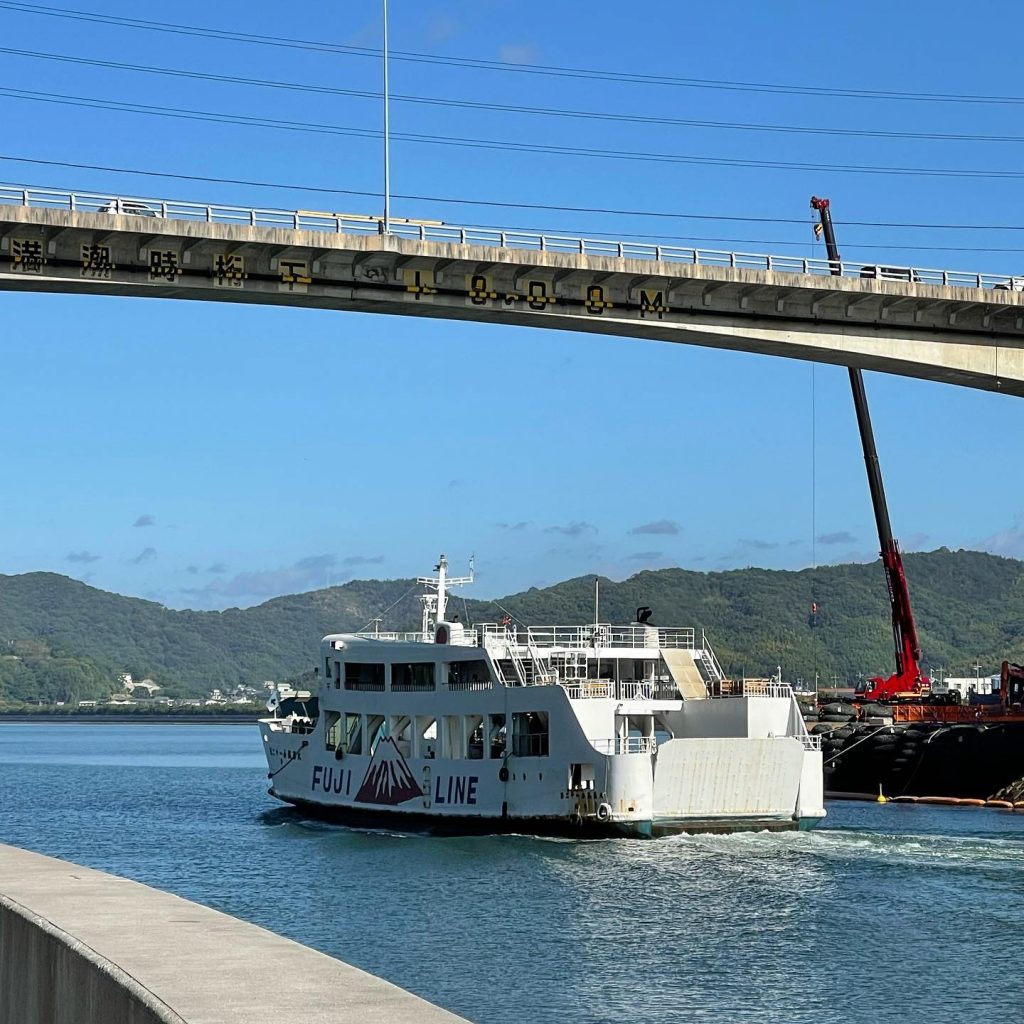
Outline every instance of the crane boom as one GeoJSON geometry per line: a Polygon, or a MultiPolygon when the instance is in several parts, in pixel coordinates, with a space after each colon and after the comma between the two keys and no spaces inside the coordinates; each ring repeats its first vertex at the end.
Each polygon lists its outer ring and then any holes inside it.
{"type": "MultiPolygon", "coordinates": [[[[920,666],[921,651],[899,544],[893,536],[871,421],[862,371],[850,366],[849,375],[861,441],[890,604],[895,652],[896,672],[887,678],[872,677],[863,695],[868,700],[894,699],[899,696],[918,695],[929,687],[930,681],[924,676],[920,666]]],[[[831,217],[829,200],[812,196],[810,207],[818,212],[832,275],[841,276],[841,262],[831,217]]]]}

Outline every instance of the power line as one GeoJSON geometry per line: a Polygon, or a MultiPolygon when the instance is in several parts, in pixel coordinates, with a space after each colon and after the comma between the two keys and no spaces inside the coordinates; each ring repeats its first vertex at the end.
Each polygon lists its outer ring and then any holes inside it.
{"type": "MultiPolygon", "coordinates": [[[[393,94],[391,100],[402,103],[460,109],[631,124],[804,135],[932,141],[953,141],[991,143],[1024,143],[1024,136],[971,134],[939,132],[915,132],[739,122],[691,119],[601,111],[491,103],[442,97],[393,94]]],[[[0,52],[29,58],[130,72],[254,87],[377,100],[382,98],[382,92],[210,73],[192,70],[125,63],[5,47],[0,47],[0,52]]]]}
{"type": "MultiPolygon", "coordinates": [[[[518,209],[666,219],[702,220],[723,222],[810,225],[810,219],[713,214],[707,214],[546,204],[394,193],[395,198],[420,202],[508,209],[518,209]]],[[[195,175],[170,172],[24,157],[0,153],[0,161],[174,180],[231,185],[299,192],[308,194],[341,195],[380,198],[380,191],[344,189],[328,186],[263,181],[248,179],[195,175]]],[[[896,228],[938,230],[996,231],[1024,231],[1024,225],[949,224],[842,220],[844,227],[896,228]]]]}
{"type": "MultiPolygon", "coordinates": [[[[1014,180],[1024,178],[1024,171],[843,164],[822,164],[791,161],[777,161],[562,146],[415,133],[392,133],[392,138],[405,142],[507,152],[528,153],[592,159],[634,161],[656,163],[832,173],[975,179],[1014,180]]],[[[312,133],[377,139],[383,135],[380,130],[255,117],[181,108],[171,108],[2,87],[0,94],[17,99],[96,109],[106,109],[138,114],[312,133]]]]}
{"type": "MultiPolygon", "coordinates": [[[[618,72],[605,69],[579,68],[480,59],[414,51],[390,51],[391,59],[513,73],[618,82],[634,84],[853,99],[945,103],[998,104],[1024,105],[1024,97],[990,95],[879,90],[691,78],[618,72]]],[[[382,51],[375,48],[215,29],[207,27],[120,17],[75,10],[0,0],[0,8],[18,12],[144,30],[285,48],[379,58],[382,51]]]]}

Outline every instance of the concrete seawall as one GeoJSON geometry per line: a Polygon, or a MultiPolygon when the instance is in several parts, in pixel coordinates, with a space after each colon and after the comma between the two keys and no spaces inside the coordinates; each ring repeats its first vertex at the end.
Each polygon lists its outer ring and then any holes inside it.
{"type": "Polygon", "coordinates": [[[134,881],[0,844],[0,1024],[251,1024],[367,1022],[371,1024],[466,1024],[462,1019],[374,976],[259,927],[134,881]]]}

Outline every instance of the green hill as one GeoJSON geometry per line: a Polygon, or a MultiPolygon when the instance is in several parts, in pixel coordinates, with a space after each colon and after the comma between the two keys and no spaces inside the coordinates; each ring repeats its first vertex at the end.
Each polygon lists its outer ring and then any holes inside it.
{"type": "MultiPolygon", "coordinates": [[[[152,677],[171,695],[201,694],[213,688],[295,676],[312,666],[319,638],[328,632],[358,629],[388,608],[383,628],[414,628],[418,621],[417,589],[411,580],[355,581],[340,587],[278,598],[253,608],[210,612],[174,611],[152,602],[106,593],[58,574],[36,573],[0,577],[0,701],[100,699],[113,690],[119,672],[152,677]]],[[[620,583],[601,579],[601,620],[629,623],[640,605],[652,606],[654,623],[705,628],[727,673],[763,675],[781,665],[787,678],[854,680],[858,675],[892,671],[888,604],[881,569],[877,563],[829,566],[797,572],[750,568],[713,574],[674,569],[642,572],[620,583]],[[811,625],[812,600],[819,608],[811,625]]],[[[926,666],[959,675],[972,674],[976,659],[984,672],[995,671],[1003,658],[1024,662],[1024,562],[976,552],[942,550],[905,556],[926,666]]],[[[454,600],[450,609],[473,621],[498,621],[506,610],[524,624],[574,624],[593,620],[594,576],[586,576],[490,602],[454,600]]]]}

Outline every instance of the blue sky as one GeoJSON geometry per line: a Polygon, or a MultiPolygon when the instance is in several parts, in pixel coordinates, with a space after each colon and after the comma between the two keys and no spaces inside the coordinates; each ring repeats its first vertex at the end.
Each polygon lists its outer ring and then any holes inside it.
{"type": "MultiPolygon", "coordinates": [[[[0,446],[6,483],[0,503],[0,573],[49,570],[176,607],[221,608],[362,577],[414,576],[446,551],[457,571],[475,551],[481,597],[597,571],[619,579],[645,568],[793,567],[874,557],[876,542],[845,370],[779,359],[540,330],[330,312],[145,300],[0,293],[4,399],[0,407],[0,446]]],[[[993,39],[1018,35],[1024,14],[1004,4],[921,6],[656,2],[637,13],[612,3],[391,0],[392,90],[396,95],[730,123],[901,132],[1013,136],[1021,103],[860,98],[546,75],[397,59],[402,52],[734,83],[1013,98],[1023,92],[1013,62],[994,58],[993,39]]],[[[30,57],[10,50],[372,92],[380,89],[380,58],[268,46],[31,13],[0,3],[1,156],[307,186],[300,192],[0,160],[2,182],[272,207],[377,212],[379,199],[318,193],[317,187],[380,192],[379,140],[162,117],[15,97],[11,90],[368,129],[380,127],[380,100],[172,77],[30,57]]],[[[759,223],[503,208],[395,198],[394,214],[617,237],[641,235],[716,248],[823,256],[810,231],[809,195],[831,196],[843,253],[851,259],[1014,273],[1024,268],[1024,231],[862,227],[844,221],[1024,226],[1021,179],[720,166],[501,151],[396,141],[392,151],[395,194],[777,220],[759,223]]],[[[895,531],[908,549],[968,547],[1024,556],[1023,404],[1005,397],[872,373],[867,380],[895,531]]],[[[721,159],[1016,173],[1024,143],[841,136],[640,124],[394,102],[394,132],[721,159]]],[[[244,9],[182,1],[168,9],[76,0],[63,9],[371,48],[380,46],[379,2],[247,3],[244,9]]]]}

